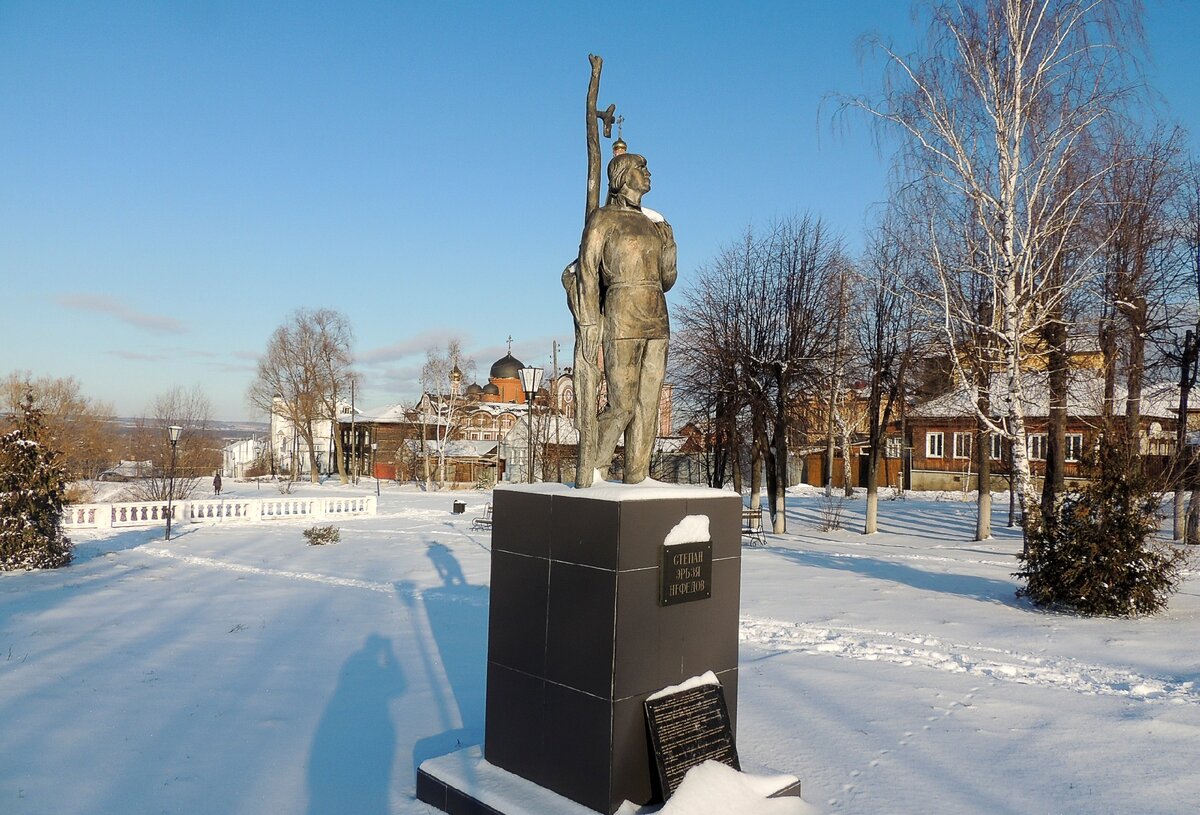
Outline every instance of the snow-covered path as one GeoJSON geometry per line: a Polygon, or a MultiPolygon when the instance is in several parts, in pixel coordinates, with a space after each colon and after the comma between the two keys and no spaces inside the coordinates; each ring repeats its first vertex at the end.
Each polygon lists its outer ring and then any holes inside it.
{"type": "MultiPolygon", "coordinates": [[[[482,731],[490,534],[468,528],[490,495],[468,492],[466,516],[449,514],[451,495],[384,490],[382,516],[343,524],[341,544],[307,547],[299,525],[189,526],[169,544],[152,530],[78,540],[78,561],[63,571],[0,575],[0,813],[341,813],[427,815],[432,811],[412,798],[414,766],[425,758],[480,741],[482,731]]],[[[862,501],[847,503],[843,531],[816,532],[822,499],[801,494],[790,501],[788,536],[768,536],[767,547],[744,549],[737,747],[745,764],[800,774],[807,800],[829,813],[1187,813],[1200,801],[1200,581],[1193,574],[1163,616],[1144,620],[1087,620],[1039,612],[1013,597],[1016,535],[998,527],[996,541],[970,543],[971,507],[960,503],[913,499],[883,504],[884,532],[867,540],[853,532],[862,501]]]]}

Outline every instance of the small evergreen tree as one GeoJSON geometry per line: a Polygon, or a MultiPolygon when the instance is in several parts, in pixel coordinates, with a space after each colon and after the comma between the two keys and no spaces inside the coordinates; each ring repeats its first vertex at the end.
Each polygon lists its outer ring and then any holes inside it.
{"type": "Polygon", "coordinates": [[[1091,616],[1131,616],[1156,613],[1165,607],[1170,594],[1178,589],[1185,553],[1155,539],[1160,499],[1150,479],[1144,473],[1129,445],[1104,438],[1084,470],[1092,479],[1083,489],[1069,492],[1035,527],[1026,530],[1028,550],[1020,556],[1023,567],[1014,575],[1027,581],[1017,595],[1030,597],[1038,606],[1060,608],[1091,616]]]}
{"type": "Polygon", "coordinates": [[[27,394],[22,403],[13,430],[0,436],[0,570],[55,568],[67,565],[72,559],[71,542],[62,534],[61,523],[66,487],[60,454],[44,444],[46,433],[41,412],[34,407],[32,394],[27,394]]]}

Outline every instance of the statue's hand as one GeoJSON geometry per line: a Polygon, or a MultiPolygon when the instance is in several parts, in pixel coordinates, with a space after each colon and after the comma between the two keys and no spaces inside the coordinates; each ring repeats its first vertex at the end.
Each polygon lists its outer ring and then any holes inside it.
{"type": "Polygon", "coordinates": [[[596,325],[579,326],[579,342],[583,355],[583,359],[593,365],[597,363],[601,338],[601,327],[596,325]]]}
{"type": "Polygon", "coordinates": [[[654,222],[654,226],[656,231],[662,240],[665,246],[673,246],[675,243],[672,227],[666,220],[654,222]]]}

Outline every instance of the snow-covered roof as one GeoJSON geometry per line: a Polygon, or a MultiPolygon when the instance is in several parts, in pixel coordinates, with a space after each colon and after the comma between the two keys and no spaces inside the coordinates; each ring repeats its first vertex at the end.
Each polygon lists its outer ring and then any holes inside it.
{"type": "MultiPolygon", "coordinates": [[[[359,411],[353,421],[360,423],[389,424],[400,424],[414,421],[414,410],[417,422],[421,420],[419,407],[415,408],[404,403],[397,403],[385,407],[359,411]]],[[[460,399],[455,408],[468,416],[483,412],[495,418],[505,413],[510,413],[523,416],[528,410],[527,404],[509,403],[493,403],[464,401],[460,399]]],[[[351,420],[350,415],[343,415],[338,417],[341,423],[349,424],[351,420]]],[[[426,415],[424,423],[429,424],[435,423],[432,415],[426,415]]],[[[429,404],[434,411],[440,407],[434,398],[429,404]]]]}
{"type": "MultiPolygon", "coordinates": [[[[559,415],[535,414],[534,421],[534,427],[535,439],[547,441],[562,445],[577,445],[579,440],[578,431],[570,417],[559,415]]],[[[528,422],[523,419],[513,426],[504,437],[505,444],[510,446],[526,444],[528,439],[528,422]]]]}
{"type": "MultiPolygon", "coordinates": [[[[445,443],[445,454],[447,458],[478,458],[490,456],[495,452],[498,442],[494,440],[450,440],[445,443]]],[[[442,443],[434,440],[425,440],[424,447],[426,455],[439,455],[442,443]]],[[[421,444],[419,440],[411,439],[404,441],[411,453],[420,455],[421,450],[421,444]]]]}
{"type": "Polygon", "coordinates": [[[107,474],[130,478],[137,478],[150,473],[153,469],[153,463],[149,460],[140,461],[128,460],[122,460],[115,466],[104,470],[102,474],[107,474]]]}
{"type": "MultiPolygon", "coordinates": [[[[1101,416],[1103,411],[1104,379],[1099,373],[1091,370],[1074,370],[1069,373],[1067,411],[1072,416],[1101,416]]],[[[908,415],[919,418],[952,418],[974,416],[975,393],[972,389],[962,388],[934,398],[913,408],[908,415]]],[[[1143,386],[1141,410],[1142,416],[1174,419],[1178,415],[1178,385],[1166,383],[1151,384],[1143,386]]],[[[1023,377],[1025,415],[1029,417],[1044,417],[1049,416],[1048,374],[1044,372],[1027,372],[1023,377]]],[[[990,401],[992,415],[1004,414],[1004,399],[1007,394],[1007,385],[1005,375],[994,374],[990,383],[990,401]]],[[[1125,415],[1127,390],[1119,383],[1116,388],[1116,403],[1114,407],[1116,415],[1125,415]]]]}
{"type": "MultiPolygon", "coordinates": [[[[398,403],[384,407],[368,410],[360,410],[353,420],[358,423],[375,423],[379,424],[398,423],[408,422],[407,414],[409,407],[403,403],[398,403]]],[[[339,417],[340,421],[347,424],[351,422],[350,416],[344,415],[339,417]]]]}
{"type": "Polygon", "coordinates": [[[477,403],[470,403],[465,408],[468,415],[482,412],[487,413],[493,416],[498,416],[504,413],[525,414],[528,410],[528,405],[523,403],[498,403],[481,402],[477,403]]]}
{"type": "Polygon", "coordinates": [[[688,439],[682,436],[673,436],[671,437],[656,437],[654,444],[654,451],[661,453],[678,453],[686,443],[688,439]]]}

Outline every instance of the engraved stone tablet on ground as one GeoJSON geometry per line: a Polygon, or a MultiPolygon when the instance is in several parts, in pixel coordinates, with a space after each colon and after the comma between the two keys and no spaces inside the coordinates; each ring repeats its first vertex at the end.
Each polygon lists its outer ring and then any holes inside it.
{"type": "Polygon", "coordinates": [[[645,707],[659,783],[664,799],[669,798],[679,786],[688,770],[708,760],[714,760],[740,770],[731,727],[722,687],[718,684],[702,684],[692,688],[646,700],[645,707]]]}

